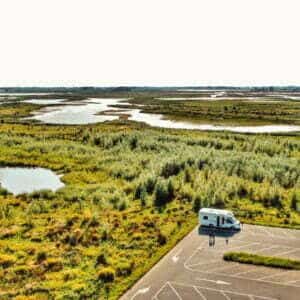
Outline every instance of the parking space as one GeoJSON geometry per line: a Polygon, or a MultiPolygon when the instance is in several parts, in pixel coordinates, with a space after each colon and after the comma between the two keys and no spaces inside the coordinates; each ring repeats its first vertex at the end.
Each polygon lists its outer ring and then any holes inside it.
{"type": "Polygon", "coordinates": [[[217,238],[215,246],[211,247],[205,240],[201,242],[196,250],[184,263],[184,267],[191,272],[197,272],[222,275],[252,279],[271,282],[279,282],[300,287],[300,271],[292,271],[266,267],[262,266],[256,266],[224,261],[223,256],[224,253],[230,251],[239,251],[268,256],[276,256],[296,259],[300,259],[300,248],[296,247],[291,247],[279,244],[281,240],[295,240],[294,233],[292,238],[285,235],[278,239],[278,244],[275,244],[274,239],[278,234],[282,234],[282,228],[280,231],[267,228],[256,227],[252,226],[251,230],[244,229],[244,232],[233,237],[229,240],[227,244],[225,239],[217,238]],[[270,240],[270,235],[265,236],[262,241],[260,236],[264,231],[266,235],[267,230],[272,236],[272,240],[270,240]],[[255,232],[256,237],[256,241],[250,241],[249,236],[251,237],[255,232]]]}
{"type": "Polygon", "coordinates": [[[277,256],[300,260],[300,231],[281,228],[275,228],[250,225],[243,225],[242,232],[227,237],[216,235],[214,246],[209,246],[209,235],[201,233],[196,229],[186,237],[151,270],[129,291],[120,299],[125,300],[138,300],[142,299],[167,300],[192,300],[196,299],[205,300],[233,300],[237,299],[266,300],[299,300],[300,290],[300,271],[279,269],[224,261],[223,256],[226,251],[239,251],[269,256],[277,256]]]}
{"type": "Polygon", "coordinates": [[[167,300],[174,299],[184,300],[182,299],[189,300],[199,299],[206,300],[210,299],[217,300],[244,300],[242,299],[249,300],[275,300],[275,298],[265,297],[258,296],[254,294],[250,294],[238,293],[222,289],[217,289],[205,287],[197,285],[189,285],[173,282],[166,282],[153,298],[153,299],[158,300],[167,300]]]}

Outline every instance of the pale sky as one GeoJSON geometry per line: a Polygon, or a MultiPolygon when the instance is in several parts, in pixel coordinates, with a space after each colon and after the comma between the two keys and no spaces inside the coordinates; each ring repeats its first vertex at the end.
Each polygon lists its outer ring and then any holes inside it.
{"type": "Polygon", "coordinates": [[[129,85],[179,85],[300,85],[300,0],[99,0],[0,0],[0,86],[79,86],[83,85],[106,86],[129,85]]]}

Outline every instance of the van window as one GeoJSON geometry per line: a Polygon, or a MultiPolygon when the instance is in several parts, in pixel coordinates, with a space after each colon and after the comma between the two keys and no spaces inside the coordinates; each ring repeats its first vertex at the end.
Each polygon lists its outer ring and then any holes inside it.
{"type": "Polygon", "coordinates": [[[233,219],[231,218],[227,218],[226,221],[228,224],[233,224],[233,219]]]}
{"type": "Polygon", "coordinates": [[[225,218],[223,216],[222,218],[222,224],[226,223],[225,222],[225,218]]]}
{"type": "Polygon", "coordinates": [[[203,220],[208,220],[208,216],[203,216],[203,220]]]}

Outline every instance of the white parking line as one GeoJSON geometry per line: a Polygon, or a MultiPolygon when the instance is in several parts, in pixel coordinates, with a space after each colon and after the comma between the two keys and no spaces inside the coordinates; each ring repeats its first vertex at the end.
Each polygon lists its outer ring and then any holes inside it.
{"type": "Polygon", "coordinates": [[[201,250],[203,246],[206,241],[205,240],[203,241],[202,242],[199,246],[192,254],[185,262],[184,265],[190,260],[197,254],[197,252],[201,250]]]}
{"type": "Polygon", "coordinates": [[[266,232],[268,236],[269,235],[271,237],[276,237],[274,235],[265,228],[263,227],[259,227],[259,229],[265,232],[265,234],[266,232]]]}
{"type": "MultiPolygon", "coordinates": [[[[294,284],[299,282],[300,284],[300,278],[299,280],[295,280],[286,282],[286,283],[291,284],[293,284],[294,286],[294,284]]],[[[298,286],[297,284],[296,286],[298,286]]]]}
{"type": "Polygon", "coordinates": [[[264,251],[269,250],[273,248],[277,248],[280,246],[276,245],[274,246],[275,245],[268,247],[253,251],[253,253],[256,253],[264,251]]]}
{"type": "Polygon", "coordinates": [[[231,299],[224,291],[220,291],[220,292],[226,299],[227,300],[231,300],[231,299]]]}
{"type": "MultiPolygon", "coordinates": [[[[189,261],[196,255],[199,250],[197,248],[196,251],[188,258],[184,264],[185,268],[189,269],[192,267],[207,265],[211,264],[212,263],[220,261],[221,257],[216,258],[218,259],[213,259],[205,262],[192,264],[188,264],[189,261]]],[[[259,244],[261,243],[254,242],[243,245],[234,247],[228,249],[228,251],[231,251],[255,245],[259,244]]],[[[219,254],[223,254],[225,252],[223,251],[215,251],[219,254]]]]}
{"type": "MultiPolygon", "coordinates": [[[[198,270],[192,269],[187,266],[186,265],[186,269],[190,271],[199,273],[208,274],[213,274],[221,276],[225,276],[229,278],[235,278],[245,280],[257,281],[274,284],[274,285],[287,286],[293,286],[293,285],[281,282],[272,281],[259,278],[261,279],[256,279],[248,278],[240,276],[234,275],[236,274],[231,275],[218,272],[216,272],[212,273],[208,271],[198,270]]],[[[285,271],[281,272],[284,273],[284,272],[285,271]]],[[[287,272],[286,270],[285,272],[287,272]]]]}
{"type": "Polygon", "coordinates": [[[180,296],[176,290],[169,281],[168,284],[178,298],[180,300],[182,300],[181,296],[180,296]]]}
{"type": "Polygon", "coordinates": [[[203,300],[207,300],[207,298],[203,295],[201,291],[199,290],[198,289],[196,286],[193,286],[194,290],[198,293],[203,300]]]}
{"type": "Polygon", "coordinates": [[[209,273],[214,273],[216,271],[224,271],[224,270],[236,267],[240,264],[237,263],[227,263],[230,264],[224,267],[220,267],[210,270],[209,269],[209,273]]]}
{"type": "Polygon", "coordinates": [[[277,272],[274,274],[269,275],[257,278],[257,280],[263,280],[267,278],[272,278],[272,277],[280,275],[284,273],[286,273],[289,271],[279,271],[281,272],[277,272]]]}
{"type": "MultiPolygon", "coordinates": [[[[229,248],[226,249],[226,251],[232,251],[235,250],[250,246],[258,245],[261,243],[257,242],[254,242],[250,243],[242,245],[229,248]]],[[[218,250],[215,252],[223,254],[225,251],[223,250],[218,250]]]]}
{"type": "Polygon", "coordinates": [[[249,297],[250,299],[256,298],[264,300],[277,300],[279,299],[269,297],[243,293],[230,291],[231,290],[217,289],[207,287],[185,284],[173,281],[169,283],[172,285],[177,285],[185,287],[192,288],[196,287],[199,291],[200,289],[205,290],[212,291],[216,292],[236,295],[249,297]],[[251,296],[252,298],[250,298],[251,296]]]}
{"type": "MultiPolygon", "coordinates": [[[[293,248],[284,252],[277,253],[276,255],[284,255],[289,254],[298,250],[300,250],[299,248],[293,248]]],[[[286,248],[291,248],[289,247],[288,247],[286,248]]]]}
{"type": "Polygon", "coordinates": [[[268,236],[269,237],[273,239],[290,240],[297,240],[297,238],[286,230],[284,229],[276,228],[281,231],[279,232],[272,232],[271,227],[269,230],[263,227],[259,227],[255,228],[255,230],[252,228],[247,227],[245,230],[248,234],[256,236],[259,235],[261,236],[265,234],[261,231],[264,231],[268,236]],[[285,235],[285,237],[281,236],[284,235],[285,235]]]}
{"type": "Polygon", "coordinates": [[[282,233],[288,237],[290,239],[297,239],[286,230],[280,230],[281,232],[282,233]]]}
{"type": "MultiPolygon", "coordinates": [[[[266,277],[267,278],[271,278],[273,277],[280,276],[282,274],[284,274],[286,277],[286,274],[288,274],[296,272],[296,273],[300,271],[298,270],[285,270],[287,271],[278,272],[272,275],[265,276],[257,279],[260,281],[264,281],[266,277]]],[[[298,280],[288,281],[283,284],[290,285],[296,285],[293,283],[297,283],[295,282],[300,281],[300,279],[298,280]]],[[[296,286],[298,286],[297,284],[296,286]]]]}
{"type": "Polygon", "coordinates": [[[213,260],[209,260],[208,262],[202,263],[198,263],[185,266],[186,268],[190,268],[199,266],[203,266],[212,264],[216,262],[220,262],[220,258],[213,260]]]}
{"type": "Polygon", "coordinates": [[[156,293],[153,297],[152,299],[158,299],[158,296],[168,283],[167,281],[163,286],[162,284],[162,286],[156,293]]]}
{"type": "Polygon", "coordinates": [[[236,273],[233,275],[238,276],[243,275],[249,273],[254,272],[252,271],[257,271],[257,269],[258,268],[254,267],[253,268],[247,271],[236,273]]]}

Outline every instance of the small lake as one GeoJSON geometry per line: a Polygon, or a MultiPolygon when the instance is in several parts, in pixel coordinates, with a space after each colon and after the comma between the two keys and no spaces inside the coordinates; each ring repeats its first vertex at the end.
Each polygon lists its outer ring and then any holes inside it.
{"type": "Polygon", "coordinates": [[[61,103],[61,106],[52,106],[46,107],[36,112],[34,116],[27,118],[40,121],[44,123],[53,124],[67,124],[71,125],[88,124],[109,121],[116,120],[123,116],[129,120],[139,122],[143,122],[151,126],[156,127],[180,129],[201,130],[226,131],[246,133],[260,133],[293,132],[300,131],[300,126],[279,124],[269,125],[243,126],[229,126],[215,125],[211,123],[205,124],[201,124],[193,122],[174,120],[170,120],[161,114],[156,114],[145,113],[140,110],[142,109],[119,108],[113,106],[116,105],[131,105],[124,99],[99,98],[95,99],[89,99],[81,101],[61,103]]]}
{"type": "Polygon", "coordinates": [[[119,116],[111,114],[104,114],[100,115],[100,113],[111,110],[118,110],[109,106],[114,105],[125,99],[89,99],[87,100],[79,101],[70,103],[70,102],[65,105],[47,107],[37,112],[34,116],[29,118],[50,124],[60,124],[73,125],[88,124],[109,121],[115,120],[119,118],[119,116]]]}
{"type": "Polygon", "coordinates": [[[48,105],[59,104],[65,101],[65,99],[32,99],[28,100],[25,100],[21,102],[26,103],[27,103],[43,105],[48,105]]]}
{"type": "Polygon", "coordinates": [[[45,190],[43,189],[55,191],[60,188],[64,186],[64,185],[61,181],[59,176],[52,171],[47,169],[41,168],[33,168],[11,167],[0,167],[0,185],[7,190],[15,195],[26,193],[30,193],[34,191],[45,190]]]}
{"type": "Polygon", "coordinates": [[[248,126],[225,126],[209,124],[200,124],[189,122],[181,121],[177,121],[165,119],[165,115],[155,114],[143,113],[139,110],[130,110],[130,115],[128,119],[134,121],[143,122],[151,126],[164,128],[183,129],[197,130],[210,131],[227,131],[245,133],[262,133],[291,132],[300,131],[300,126],[292,125],[270,125],[248,126]]]}

